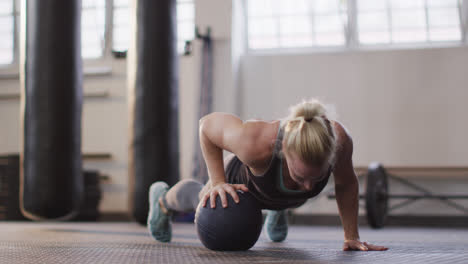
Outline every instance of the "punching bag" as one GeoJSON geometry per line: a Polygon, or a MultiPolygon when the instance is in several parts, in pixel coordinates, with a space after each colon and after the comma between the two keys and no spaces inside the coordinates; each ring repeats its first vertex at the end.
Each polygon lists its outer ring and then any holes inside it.
{"type": "Polygon", "coordinates": [[[20,173],[20,205],[22,213],[28,218],[36,220],[48,219],[63,220],[72,218],[76,215],[81,204],[84,188],[82,175],[81,142],[82,86],[81,29],[81,0],[24,0],[22,5],[21,68],[21,88],[22,146],[20,173]]]}
{"type": "Polygon", "coordinates": [[[129,198],[130,209],[135,219],[142,224],[146,224],[147,216],[149,210],[148,193],[150,185],[157,181],[164,181],[171,186],[179,180],[178,107],[178,64],[176,30],[176,0],[135,0],[133,4],[133,40],[129,50],[128,67],[130,121],[129,172],[130,181],[129,198]]]}
{"type": "MultiPolygon", "coordinates": [[[[202,54],[201,77],[201,82],[199,100],[199,109],[197,119],[198,121],[204,116],[212,112],[213,104],[213,51],[212,40],[210,34],[210,28],[208,28],[206,35],[200,35],[197,29],[196,33],[197,37],[203,41],[202,54]]],[[[192,178],[202,183],[206,183],[208,180],[208,173],[205,161],[204,160],[199,139],[195,140],[193,164],[192,178]]],[[[199,138],[199,127],[196,125],[195,133],[197,139],[199,138]]]]}

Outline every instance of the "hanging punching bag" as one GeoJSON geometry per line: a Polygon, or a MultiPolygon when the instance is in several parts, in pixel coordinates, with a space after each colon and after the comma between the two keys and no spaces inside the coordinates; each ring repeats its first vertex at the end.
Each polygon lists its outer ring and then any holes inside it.
{"type": "MultiPolygon", "coordinates": [[[[212,40],[210,34],[211,31],[209,27],[206,35],[201,35],[196,29],[197,37],[203,40],[202,53],[201,78],[200,94],[199,97],[200,98],[198,108],[199,110],[197,120],[200,120],[204,116],[212,112],[213,104],[213,51],[212,40]]],[[[193,163],[192,178],[202,183],[206,183],[208,180],[208,174],[206,164],[204,160],[199,140],[195,140],[193,163]]],[[[198,135],[194,138],[199,139],[199,127],[196,125],[195,134],[198,135]]]]}
{"type": "Polygon", "coordinates": [[[149,210],[148,191],[151,184],[156,181],[164,181],[170,185],[175,184],[179,178],[178,112],[178,82],[176,24],[176,0],[135,0],[133,8],[133,42],[129,50],[128,67],[130,123],[129,172],[130,181],[129,198],[130,209],[135,219],[142,224],[146,224],[147,216],[149,210]]]}
{"type": "Polygon", "coordinates": [[[82,79],[81,39],[80,30],[81,0],[24,0],[22,5],[21,70],[21,103],[23,132],[20,174],[20,205],[22,213],[27,217],[35,220],[50,219],[62,220],[72,218],[80,207],[83,194],[81,148],[82,79]]]}

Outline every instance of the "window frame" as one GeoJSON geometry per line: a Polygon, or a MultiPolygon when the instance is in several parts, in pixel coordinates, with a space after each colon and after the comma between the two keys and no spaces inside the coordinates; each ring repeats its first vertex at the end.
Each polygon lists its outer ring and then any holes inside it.
{"type": "MultiPolygon", "coordinates": [[[[347,26],[344,31],[345,37],[345,44],[340,46],[319,46],[282,48],[254,49],[249,47],[249,38],[248,29],[249,21],[247,0],[243,0],[244,12],[243,10],[244,20],[244,30],[245,34],[244,41],[244,46],[247,53],[254,55],[260,55],[310,53],[334,53],[356,51],[377,51],[411,49],[449,48],[464,47],[468,46],[468,0],[457,0],[459,13],[461,38],[456,41],[449,40],[447,41],[431,41],[408,43],[393,43],[371,44],[361,44],[359,41],[357,0],[347,0],[347,9],[348,21],[347,26]]],[[[425,27],[428,27],[427,22],[425,27]]]]}
{"type": "MultiPolygon", "coordinates": [[[[105,14],[104,37],[104,45],[101,57],[91,58],[83,58],[83,70],[84,76],[95,76],[108,75],[112,73],[112,66],[113,62],[120,59],[115,58],[113,52],[113,38],[114,30],[113,32],[114,12],[114,0],[105,0],[105,14]]],[[[0,80],[15,79],[19,79],[20,55],[20,43],[21,25],[20,8],[24,0],[13,0],[13,14],[14,12],[13,21],[13,40],[14,42],[13,53],[14,51],[12,63],[0,65],[0,80]]],[[[131,0],[128,7],[132,8],[131,0]]],[[[195,5],[196,1],[190,1],[195,5]]],[[[183,54],[178,53],[179,56],[183,56],[183,54]]]]}
{"type": "Polygon", "coordinates": [[[12,14],[13,18],[13,59],[10,64],[0,64],[0,79],[10,79],[14,78],[19,72],[18,67],[19,69],[19,34],[20,20],[18,7],[20,6],[19,0],[13,0],[13,4],[12,8],[13,10],[12,14]]]}

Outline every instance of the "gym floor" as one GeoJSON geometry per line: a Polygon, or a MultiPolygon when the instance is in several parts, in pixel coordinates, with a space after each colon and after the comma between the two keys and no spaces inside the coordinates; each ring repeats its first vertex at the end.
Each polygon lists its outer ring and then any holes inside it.
{"type": "Polygon", "coordinates": [[[361,237],[370,242],[391,247],[387,252],[341,252],[342,232],[341,227],[307,226],[291,226],[287,241],[280,243],[269,242],[263,232],[258,242],[251,250],[243,252],[216,252],[205,249],[198,240],[194,224],[173,224],[173,242],[168,244],[157,243],[147,233],[146,228],[135,223],[60,223],[0,222],[0,263],[113,263],[273,263],[438,263],[468,263],[468,229],[414,228],[388,227],[375,231],[361,226],[361,237]]]}

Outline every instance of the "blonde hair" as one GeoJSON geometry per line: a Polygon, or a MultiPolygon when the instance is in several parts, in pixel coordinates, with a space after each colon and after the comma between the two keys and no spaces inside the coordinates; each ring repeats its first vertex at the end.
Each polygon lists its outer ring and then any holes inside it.
{"type": "Polygon", "coordinates": [[[326,163],[333,164],[335,155],[336,144],[335,133],[333,128],[327,117],[327,111],[324,105],[316,99],[311,99],[290,107],[290,113],[288,117],[282,121],[282,125],[284,129],[284,135],[283,139],[284,145],[283,151],[294,152],[304,162],[310,163],[315,166],[322,166],[326,163]]]}

